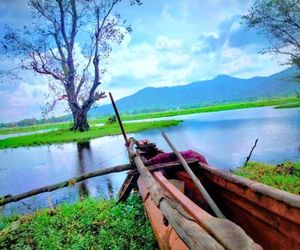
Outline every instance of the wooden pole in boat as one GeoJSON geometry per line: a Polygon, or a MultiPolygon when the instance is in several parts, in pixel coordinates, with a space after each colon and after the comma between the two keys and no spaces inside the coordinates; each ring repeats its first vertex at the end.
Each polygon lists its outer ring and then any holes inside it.
{"type": "Polygon", "coordinates": [[[224,214],[221,211],[213,200],[199,180],[188,165],[184,158],[183,157],[180,153],[175,147],[169,139],[167,135],[163,132],[162,131],[162,135],[179,160],[182,164],[184,168],[190,176],[192,180],[199,190],[217,217],[221,218],[225,218],[224,214]]]}
{"type": "Polygon", "coordinates": [[[121,129],[125,142],[125,143],[128,148],[128,141],[125,130],[122,123],[118,110],[115,103],[112,95],[110,91],[109,94],[114,110],[115,113],[118,120],[119,125],[121,129]]]}
{"type": "Polygon", "coordinates": [[[4,196],[4,198],[0,198],[0,206],[2,206],[8,203],[15,202],[31,196],[46,192],[50,192],[61,188],[73,185],[86,179],[87,179],[108,174],[118,172],[129,170],[135,168],[135,166],[131,164],[123,164],[125,165],[120,165],[106,168],[91,172],[86,173],[82,175],[74,177],[62,182],[57,183],[52,185],[46,186],[36,189],[17,195],[13,196],[9,195],[8,196],[4,196]]]}

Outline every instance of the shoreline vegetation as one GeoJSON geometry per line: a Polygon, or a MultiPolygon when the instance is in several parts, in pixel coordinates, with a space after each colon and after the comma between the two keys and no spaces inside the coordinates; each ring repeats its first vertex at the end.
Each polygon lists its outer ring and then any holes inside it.
{"type": "MultiPolygon", "coordinates": [[[[114,199],[106,200],[87,197],[73,204],[68,204],[64,203],[59,206],[40,210],[28,215],[20,215],[0,216],[0,249],[12,248],[17,249],[32,248],[36,249],[53,248],[93,248],[136,249],[159,249],[149,222],[144,213],[141,197],[137,194],[133,194],[128,198],[126,202],[117,204],[114,199]]],[[[270,186],[296,194],[300,194],[300,162],[286,162],[282,164],[273,165],[255,162],[249,162],[246,167],[241,167],[233,171],[234,174],[260,182],[270,186]]]]}
{"type": "MultiPolygon", "coordinates": [[[[249,102],[242,102],[221,104],[210,106],[203,107],[182,109],[166,111],[148,113],[134,114],[130,115],[122,114],[121,115],[123,121],[127,121],[147,119],[156,118],[169,117],[173,116],[200,113],[213,112],[229,110],[248,108],[262,107],[269,106],[275,106],[275,108],[289,108],[300,107],[300,98],[277,98],[279,99],[261,100],[249,102]]],[[[63,122],[59,123],[52,123],[37,125],[20,127],[2,128],[0,130],[0,135],[25,132],[30,132],[42,130],[53,129],[66,129],[70,128],[72,124],[69,122],[63,122]]],[[[102,118],[88,120],[91,126],[101,123],[106,123],[108,118],[107,116],[102,118]]]]}
{"type": "Polygon", "coordinates": [[[141,198],[137,195],[131,195],[126,202],[117,204],[114,199],[109,200],[90,198],[86,198],[73,204],[63,204],[57,207],[37,211],[33,214],[29,215],[24,215],[0,216],[0,249],[150,249],[158,249],[157,243],[150,224],[145,215],[141,198]]]}
{"type": "MultiPolygon", "coordinates": [[[[46,145],[58,143],[75,142],[79,142],[86,141],[91,139],[96,138],[113,135],[117,135],[121,134],[120,127],[116,124],[106,124],[100,127],[91,127],[89,131],[83,132],[74,132],[67,129],[61,129],[47,132],[43,133],[12,137],[0,140],[0,149],[13,148],[27,146],[33,146],[46,145]]],[[[138,132],[150,129],[154,129],[166,127],[177,126],[183,121],[179,120],[166,120],[164,121],[140,122],[132,123],[128,123],[124,124],[125,129],[127,133],[131,133],[138,132]]]]}
{"type": "Polygon", "coordinates": [[[300,101],[298,102],[287,103],[285,104],[279,105],[274,108],[278,109],[291,108],[295,108],[300,107],[300,101]]]}
{"type": "Polygon", "coordinates": [[[298,162],[284,162],[283,164],[273,165],[263,163],[253,162],[248,162],[247,166],[238,168],[232,171],[236,175],[256,181],[272,187],[286,191],[295,194],[300,195],[300,161],[298,162]]]}

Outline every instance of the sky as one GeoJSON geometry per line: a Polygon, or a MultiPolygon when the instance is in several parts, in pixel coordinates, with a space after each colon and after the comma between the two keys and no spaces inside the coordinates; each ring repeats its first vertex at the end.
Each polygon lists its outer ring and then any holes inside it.
{"type": "MultiPolygon", "coordinates": [[[[150,86],[154,87],[184,85],[195,81],[211,79],[221,74],[225,74],[242,78],[249,78],[257,76],[267,76],[282,70],[288,66],[280,64],[286,59],[268,54],[263,55],[258,52],[268,46],[268,42],[252,30],[247,29],[241,22],[241,16],[246,13],[253,3],[253,0],[144,0],[143,5],[131,7],[126,0],[122,1],[117,10],[132,28],[132,33],[126,35],[122,43],[114,47],[109,60],[107,72],[99,90],[111,91],[116,99],[132,94],[141,89],[150,86]]],[[[46,79],[30,72],[23,72],[21,79],[0,82],[0,122],[10,122],[26,118],[41,117],[41,108],[45,104],[44,95],[48,93],[48,87],[46,79]]],[[[14,27],[21,27],[31,22],[31,16],[30,11],[24,0],[0,0],[0,38],[4,33],[4,24],[14,27]]],[[[5,57],[1,55],[0,70],[6,69],[15,65],[5,57]]],[[[62,115],[65,109],[60,105],[51,115],[62,115]]],[[[99,106],[108,103],[107,99],[99,101],[99,106]]],[[[79,51],[81,45],[77,44],[79,51]]]]}

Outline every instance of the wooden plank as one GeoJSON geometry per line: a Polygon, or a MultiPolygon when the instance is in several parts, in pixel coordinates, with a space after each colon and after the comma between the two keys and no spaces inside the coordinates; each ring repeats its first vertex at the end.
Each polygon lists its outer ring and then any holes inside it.
{"type": "MultiPolygon", "coordinates": [[[[139,173],[137,169],[134,169],[129,172],[120,189],[118,196],[118,202],[125,201],[129,196],[132,190],[136,185],[138,177],[139,177],[139,173]]],[[[179,161],[173,161],[168,163],[158,164],[148,166],[148,168],[150,172],[157,171],[164,169],[178,168],[183,166],[182,165],[179,161]]],[[[188,164],[195,164],[199,161],[192,158],[188,159],[187,160],[188,164]]]]}
{"type": "Polygon", "coordinates": [[[135,172],[135,174],[132,174],[132,172],[129,174],[128,174],[120,189],[118,196],[119,197],[117,203],[124,201],[128,198],[133,188],[136,186],[139,175],[135,172]]]}

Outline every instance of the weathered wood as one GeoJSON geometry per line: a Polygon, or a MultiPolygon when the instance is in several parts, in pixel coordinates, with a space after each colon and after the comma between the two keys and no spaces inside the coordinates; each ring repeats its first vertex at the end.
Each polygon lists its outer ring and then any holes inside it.
{"type": "Polygon", "coordinates": [[[161,185],[164,188],[170,193],[172,197],[180,203],[185,210],[187,212],[198,222],[200,226],[217,240],[225,249],[232,250],[241,250],[239,249],[248,250],[261,250],[261,248],[256,244],[253,241],[239,226],[230,221],[226,219],[216,218],[201,208],[180,191],[172,184],[170,179],[166,179],[162,172],[154,172],[154,177],[161,185]]]}
{"type": "Polygon", "coordinates": [[[139,176],[136,172],[135,174],[129,173],[131,174],[128,174],[120,189],[118,196],[119,197],[117,203],[124,201],[128,198],[132,190],[136,185],[137,184],[137,180],[139,176]]]}
{"type": "Polygon", "coordinates": [[[225,218],[224,214],[221,211],[208,193],[204,187],[196,176],[188,165],[184,158],[182,156],[173,144],[169,139],[165,133],[163,131],[162,135],[168,144],[175,154],[182,164],[184,168],[187,172],[191,178],[195,185],[196,185],[200,192],[211,208],[218,218],[225,218]]]}
{"type": "MultiPolygon", "coordinates": [[[[139,173],[137,169],[134,169],[130,171],[129,170],[128,174],[121,187],[118,196],[118,202],[125,201],[129,196],[133,188],[136,186],[138,177],[139,177],[139,173]]],[[[165,163],[161,163],[147,166],[147,162],[143,163],[145,164],[150,172],[154,171],[158,171],[164,169],[164,170],[171,169],[177,169],[182,166],[181,162],[179,161],[173,161],[171,162],[165,163]]],[[[186,159],[186,160],[188,164],[193,164],[198,163],[198,160],[193,159],[195,158],[186,159]]]]}
{"type": "Polygon", "coordinates": [[[205,179],[205,183],[210,192],[217,200],[222,201],[221,205],[229,219],[241,226],[253,240],[261,245],[266,249],[299,249],[300,243],[300,196],[276,189],[266,185],[232,174],[231,172],[222,170],[210,165],[200,163],[201,167],[199,170],[199,177],[205,179]]]}
{"type": "Polygon", "coordinates": [[[33,196],[42,193],[49,192],[65,187],[69,186],[87,179],[95,177],[113,173],[129,170],[134,168],[135,167],[131,164],[123,164],[125,165],[120,165],[106,168],[91,172],[86,173],[82,175],[74,177],[62,182],[57,183],[52,185],[46,186],[36,189],[18,195],[12,196],[7,197],[9,198],[4,198],[0,199],[0,206],[2,206],[8,203],[15,202],[31,196],[33,196]]]}
{"type": "MultiPolygon", "coordinates": [[[[143,163],[140,157],[133,153],[132,154],[132,150],[128,150],[146,186],[150,193],[150,196],[156,205],[158,207],[159,207],[163,215],[172,226],[176,232],[186,245],[191,249],[224,249],[215,239],[206,232],[184,211],[179,203],[168,198],[164,191],[151,174],[150,172],[143,163]]],[[[129,149],[133,147],[133,141],[129,139],[129,149]]]]}
{"type": "MultiPolygon", "coordinates": [[[[178,169],[183,167],[181,162],[179,161],[173,161],[165,163],[161,163],[150,165],[148,167],[149,171],[154,172],[152,171],[157,171],[165,169],[165,170],[172,169],[178,169]]],[[[199,161],[197,159],[193,158],[190,158],[186,159],[187,164],[192,165],[198,164],[199,161]]],[[[131,171],[138,171],[135,169],[131,171]]]]}

